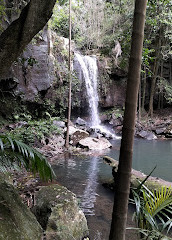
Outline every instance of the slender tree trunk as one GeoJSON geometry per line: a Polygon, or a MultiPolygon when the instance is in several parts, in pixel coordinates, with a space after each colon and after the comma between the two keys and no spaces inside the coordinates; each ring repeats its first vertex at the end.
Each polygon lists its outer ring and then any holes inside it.
{"type": "Polygon", "coordinates": [[[171,55],[169,60],[170,70],[170,80],[169,81],[171,84],[172,86],[172,62],[171,55]]]}
{"type": "Polygon", "coordinates": [[[139,90],[139,94],[138,107],[138,120],[140,123],[142,114],[141,101],[141,90],[142,84],[141,86],[141,82],[140,80],[139,90]]]}
{"type": "Polygon", "coordinates": [[[69,85],[68,100],[68,111],[67,126],[66,141],[65,145],[67,149],[69,146],[69,128],[70,124],[71,112],[71,84],[72,80],[71,75],[71,0],[69,0],[69,85]]]}
{"type": "Polygon", "coordinates": [[[153,77],[152,78],[151,86],[150,95],[149,106],[149,110],[148,114],[152,119],[153,115],[153,101],[155,89],[156,84],[156,80],[158,72],[159,64],[159,59],[158,61],[157,56],[154,63],[153,77]]]}
{"type": "Polygon", "coordinates": [[[146,70],[146,66],[144,66],[144,76],[143,81],[143,85],[142,89],[143,87],[142,101],[142,112],[143,112],[145,104],[145,100],[146,90],[146,81],[147,77],[146,70]]]}
{"type": "Polygon", "coordinates": [[[163,26],[160,26],[159,33],[157,40],[155,55],[155,60],[154,64],[153,75],[152,79],[150,95],[149,108],[148,114],[152,119],[153,115],[153,101],[155,90],[156,85],[156,81],[158,74],[159,67],[160,63],[161,51],[161,46],[162,46],[164,42],[163,35],[164,29],[163,31],[163,26]]]}
{"type": "Polygon", "coordinates": [[[134,136],[136,116],[138,94],[140,78],[141,63],[142,57],[142,50],[144,34],[144,28],[147,0],[135,0],[135,8],[133,24],[133,30],[130,56],[127,87],[126,97],[124,118],[122,136],[120,152],[118,171],[116,187],[115,192],[113,213],[112,216],[111,230],[110,233],[109,240],[125,240],[125,234],[127,217],[128,207],[128,200],[130,188],[130,181],[132,161],[134,136]]]}
{"type": "MultiPolygon", "coordinates": [[[[162,107],[162,102],[163,90],[160,85],[158,93],[158,109],[161,109],[162,107]]],[[[163,60],[161,60],[160,71],[160,76],[162,80],[163,77],[163,60]]]]}

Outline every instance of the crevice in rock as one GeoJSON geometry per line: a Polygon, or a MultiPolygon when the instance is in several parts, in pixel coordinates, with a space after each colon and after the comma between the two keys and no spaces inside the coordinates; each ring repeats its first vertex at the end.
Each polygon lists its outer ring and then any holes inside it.
{"type": "Polygon", "coordinates": [[[48,222],[48,220],[50,216],[52,211],[51,212],[51,208],[44,204],[43,204],[41,208],[40,208],[36,206],[34,206],[31,210],[32,212],[35,216],[37,220],[40,224],[44,231],[46,230],[48,222]]]}

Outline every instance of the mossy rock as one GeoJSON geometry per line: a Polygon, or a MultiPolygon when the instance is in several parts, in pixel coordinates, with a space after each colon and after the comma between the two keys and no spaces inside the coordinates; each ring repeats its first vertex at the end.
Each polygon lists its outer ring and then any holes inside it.
{"type": "Polygon", "coordinates": [[[42,236],[43,231],[40,225],[37,221],[35,217],[31,212],[22,202],[20,197],[14,187],[6,182],[0,177],[0,240],[40,240],[42,236]]]}
{"type": "Polygon", "coordinates": [[[39,192],[37,192],[35,197],[36,201],[36,206],[34,206],[33,211],[41,225],[44,229],[46,234],[46,240],[70,240],[72,239],[79,240],[83,239],[83,237],[88,235],[88,231],[87,222],[85,217],[83,213],[79,208],[77,199],[75,195],[66,188],[58,185],[52,185],[46,186],[41,188],[39,192]]]}
{"type": "MultiPolygon", "coordinates": [[[[172,182],[168,182],[160,178],[149,176],[149,177],[144,184],[151,190],[158,190],[163,187],[172,187],[172,182]]],[[[131,178],[130,180],[132,189],[133,188],[137,188],[140,184],[140,183],[148,176],[143,173],[139,171],[132,169],[131,174],[131,178]]],[[[104,162],[112,167],[112,174],[114,178],[113,180],[113,182],[116,177],[118,175],[116,175],[118,167],[118,161],[108,156],[103,156],[103,158],[104,162]]],[[[108,183],[108,185],[112,185],[114,183],[108,183]]]]}

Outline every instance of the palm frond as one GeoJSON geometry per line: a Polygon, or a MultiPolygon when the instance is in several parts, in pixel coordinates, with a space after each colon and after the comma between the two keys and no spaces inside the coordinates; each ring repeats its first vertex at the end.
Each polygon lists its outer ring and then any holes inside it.
{"type": "Polygon", "coordinates": [[[153,198],[150,194],[146,194],[144,190],[143,192],[143,196],[145,203],[146,210],[154,217],[155,216],[160,212],[163,210],[164,210],[169,207],[172,203],[172,198],[171,193],[172,195],[172,189],[170,188],[164,187],[160,187],[162,188],[157,191],[155,192],[156,191],[151,192],[153,193],[153,198]]]}
{"type": "MultiPolygon", "coordinates": [[[[166,229],[167,233],[172,227],[172,221],[171,217],[172,213],[172,189],[167,187],[162,187],[157,191],[153,191],[144,185],[145,181],[141,182],[139,182],[140,184],[137,189],[132,189],[133,196],[133,200],[135,204],[136,210],[134,215],[135,217],[136,223],[139,229],[145,230],[152,234],[154,231],[157,232],[161,233],[166,229]]],[[[152,236],[147,235],[148,239],[155,239],[157,238],[152,238],[152,236]]]]}
{"type": "Polygon", "coordinates": [[[22,142],[5,136],[6,135],[0,135],[0,169],[1,171],[5,171],[5,169],[12,168],[17,164],[19,166],[23,166],[28,170],[32,171],[34,174],[38,173],[43,180],[46,180],[51,179],[55,176],[54,172],[51,167],[51,166],[43,155],[33,148],[22,142]]]}

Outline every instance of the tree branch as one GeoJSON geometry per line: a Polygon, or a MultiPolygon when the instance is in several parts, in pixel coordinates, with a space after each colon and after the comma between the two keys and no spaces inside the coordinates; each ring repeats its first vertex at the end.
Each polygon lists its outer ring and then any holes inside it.
{"type": "Polygon", "coordinates": [[[57,0],[31,0],[22,11],[19,18],[11,23],[7,29],[0,35],[0,78],[4,78],[3,77],[8,71],[11,65],[17,58],[22,52],[36,34],[43,28],[50,18],[51,17],[53,8],[56,1],[57,0]]]}

